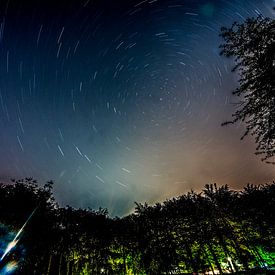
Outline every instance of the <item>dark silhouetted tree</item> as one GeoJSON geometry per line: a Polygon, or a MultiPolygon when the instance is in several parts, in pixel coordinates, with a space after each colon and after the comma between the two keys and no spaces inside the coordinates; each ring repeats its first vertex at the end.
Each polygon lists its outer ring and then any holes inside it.
{"type": "Polygon", "coordinates": [[[227,57],[234,57],[236,64],[232,71],[239,71],[239,87],[232,93],[239,97],[238,108],[232,116],[232,120],[222,124],[224,125],[239,122],[244,122],[247,127],[241,139],[249,134],[255,137],[257,145],[256,154],[262,155],[262,160],[271,163],[275,164],[273,158],[275,155],[275,20],[259,16],[256,18],[250,18],[241,24],[236,22],[229,28],[222,27],[221,32],[221,36],[224,40],[224,44],[220,46],[221,50],[221,54],[227,57]]]}

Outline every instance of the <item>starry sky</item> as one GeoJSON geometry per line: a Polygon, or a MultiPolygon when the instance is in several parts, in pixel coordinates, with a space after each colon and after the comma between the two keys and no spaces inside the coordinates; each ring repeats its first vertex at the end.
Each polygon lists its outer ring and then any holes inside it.
{"type": "Polygon", "coordinates": [[[260,15],[274,17],[274,0],[126,0],[101,0],[33,1],[7,0],[0,3],[0,180],[7,183],[10,178],[32,177],[43,183],[49,180],[55,181],[54,194],[61,206],[68,204],[75,207],[107,207],[111,215],[124,215],[133,209],[135,201],[153,203],[193,190],[200,191],[206,183],[226,184],[235,189],[239,189],[249,182],[257,184],[273,181],[275,173],[274,166],[263,163],[254,155],[255,145],[251,138],[239,141],[245,127],[241,124],[229,127],[221,127],[221,123],[230,118],[237,101],[231,94],[237,84],[238,76],[231,72],[233,61],[220,56],[218,46],[222,42],[219,33],[221,26],[229,26],[235,21],[242,21],[247,17],[260,15]]]}

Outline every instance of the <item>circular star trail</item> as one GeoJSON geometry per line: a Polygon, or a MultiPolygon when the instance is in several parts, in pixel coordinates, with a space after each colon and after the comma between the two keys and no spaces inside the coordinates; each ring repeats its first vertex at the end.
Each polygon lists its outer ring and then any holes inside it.
{"type": "Polygon", "coordinates": [[[11,178],[33,177],[42,182],[53,179],[55,195],[61,205],[69,204],[76,207],[107,207],[112,215],[123,215],[132,209],[135,201],[153,202],[181,194],[192,189],[199,190],[207,183],[229,184],[232,188],[240,188],[247,183],[264,183],[274,179],[274,167],[263,163],[254,155],[255,145],[252,139],[240,141],[240,136],[244,129],[243,125],[225,128],[220,124],[231,117],[236,99],[230,95],[237,84],[237,75],[231,72],[232,60],[219,56],[220,28],[259,14],[274,17],[274,1],[216,1],[163,0],[99,1],[85,0],[54,3],[50,1],[27,1],[11,0],[1,2],[0,26],[0,180],[7,181],[11,178]]]}

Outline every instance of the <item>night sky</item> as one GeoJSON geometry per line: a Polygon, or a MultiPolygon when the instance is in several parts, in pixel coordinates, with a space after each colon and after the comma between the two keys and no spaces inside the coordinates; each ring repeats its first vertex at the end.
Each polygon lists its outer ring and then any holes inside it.
{"type": "Polygon", "coordinates": [[[221,128],[221,123],[230,118],[238,99],[230,95],[237,84],[238,76],[231,72],[233,61],[220,56],[218,46],[222,42],[219,33],[221,26],[229,26],[235,21],[242,21],[247,17],[261,14],[274,18],[274,0],[191,0],[117,0],[33,1],[12,0],[0,2],[0,181],[7,182],[12,178],[32,177],[43,183],[50,179],[55,182],[54,195],[63,207],[68,204],[75,207],[107,207],[112,215],[128,214],[134,208],[134,201],[151,203],[182,194],[192,189],[198,191],[207,183],[227,184],[234,189],[239,189],[248,183],[259,184],[274,180],[275,170],[274,166],[263,163],[254,155],[255,145],[251,137],[240,142],[240,137],[244,130],[244,124],[221,128]]]}

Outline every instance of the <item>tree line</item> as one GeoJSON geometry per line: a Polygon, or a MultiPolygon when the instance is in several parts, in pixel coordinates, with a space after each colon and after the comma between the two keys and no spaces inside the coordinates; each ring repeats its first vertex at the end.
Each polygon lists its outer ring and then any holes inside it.
{"type": "Polygon", "coordinates": [[[106,209],[100,209],[96,211],[91,209],[77,209],[70,207],[59,207],[52,194],[52,181],[41,187],[32,179],[17,180],[10,184],[0,184],[0,251],[2,255],[8,243],[7,236],[16,234],[31,213],[36,207],[36,211],[25,228],[17,244],[0,264],[2,270],[12,262],[15,266],[14,274],[121,274],[183,274],[187,273],[222,274],[228,272],[232,272],[263,270],[269,270],[275,267],[275,219],[274,215],[275,203],[275,183],[257,186],[248,185],[241,191],[233,191],[226,185],[218,187],[214,184],[206,185],[203,191],[199,193],[191,191],[184,195],[153,205],[136,203],[135,212],[125,217],[110,218],[106,209]]]}
{"type": "MultiPolygon", "coordinates": [[[[15,180],[10,184],[0,184],[0,274],[70,275],[75,274],[147,274],[151,275],[170,274],[215,274],[247,272],[254,274],[261,271],[267,272],[275,268],[275,219],[274,215],[275,203],[275,183],[257,186],[248,185],[241,191],[233,191],[226,185],[219,187],[214,184],[206,185],[203,191],[198,193],[192,191],[184,195],[153,205],[137,203],[133,214],[120,218],[111,218],[106,209],[75,209],[71,207],[59,207],[52,194],[53,183],[49,182],[43,186],[39,186],[35,180],[28,178],[21,180],[15,180]]],[[[233,57],[236,65],[233,69],[239,72],[239,87],[232,93],[238,97],[237,110],[232,115],[232,119],[223,125],[243,122],[246,128],[242,138],[249,134],[255,137],[256,145],[256,154],[262,155],[262,160],[274,164],[275,146],[275,20],[260,16],[256,18],[249,18],[243,24],[235,23],[229,28],[222,28],[221,33],[224,42],[221,46],[221,54],[227,57],[233,57]]]]}

